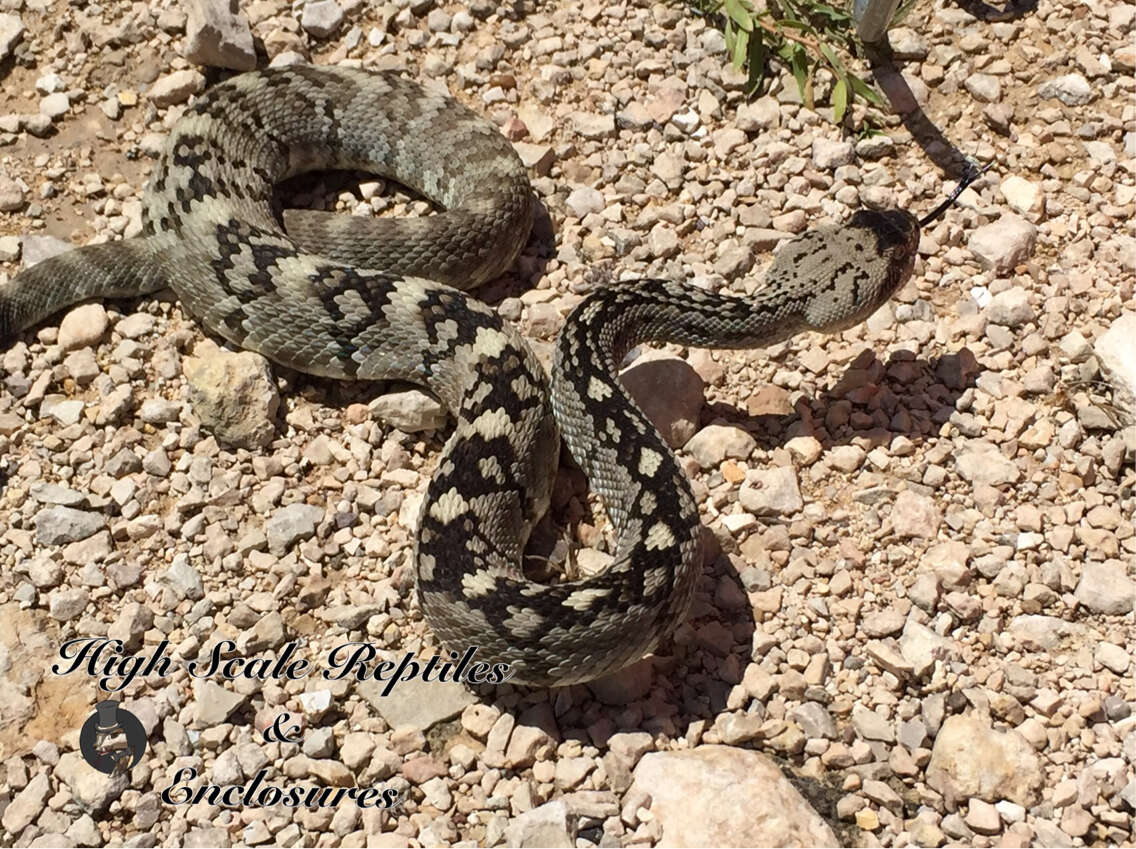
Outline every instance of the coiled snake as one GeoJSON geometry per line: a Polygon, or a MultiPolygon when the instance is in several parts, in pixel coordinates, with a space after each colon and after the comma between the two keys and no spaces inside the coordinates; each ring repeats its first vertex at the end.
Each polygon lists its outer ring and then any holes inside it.
{"type": "Polygon", "coordinates": [[[675,457],[615,377],[622,357],[636,344],[661,341],[708,347],[764,347],[805,330],[836,331],[863,320],[892,295],[911,273],[921,223],[905,211],[857,212],[846,225],[819,227],[783,246],[755,297],[729,297],[663,279],[619,283],[589,296],[572,314],[557,341],[552,387],[523,339],[490,308],[458,291],[497,276],[510,266],[526,241],[534,212],[531,187],[520,159],[494,126],[453,101],[391,74],[299,66],[239,75],[199,96],[175,126],[145,192],[143,233],[137,238],[81,248],[34,265],[0,290],[0,345],[65,306],[90,297],[130,297],[171,286],[187,311],[218,336],[295,370],[332,378],[411,381],[430,387],[457,419],[423,503],[417,547],[417,594],[423,613],[440,640],[450,648],[480,647],[479,657],[512,664],[513,681],[550,686],[586,681],[621,668],[652,650],[687,614],[700,566],[697,505],[675,457]],[[613,564],[600,575],[550,586],[527,581],[519,566],[531,528],[548,507],[561,433],[607,509],[617,541],[613,564]],[[438,203],[444,211],[418,220],[374,220],[292,210],[282,218],[272,199],[274,185],[288,175],[319,168],[360,169],[392,177],[438,203]]]}

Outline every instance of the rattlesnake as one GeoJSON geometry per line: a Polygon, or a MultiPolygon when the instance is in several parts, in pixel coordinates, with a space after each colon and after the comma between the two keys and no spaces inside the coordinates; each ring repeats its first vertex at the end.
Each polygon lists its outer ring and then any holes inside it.
{"type": "Polygon", "coordinates": [[[582,682],[623,667],[650,651],[686,616],[700,565],[698,508],[676,458],[614,376],[625,353],[641,342],[668,341],[694,346],[737,347],[766,346],[805,330],[835,331],[865,319],[910,275],[921,223],[905,211],[857,212],[846,225],[818,227],[783,246],[755,297],[729,297],[684,284],[655,279],[617,283],[590,296],[573,311],[557,341],[551,392],[541,366],[519,334],[482,303],[458,291],[498,275],[512,264],[527,238],[533,216],[532,190],[520,158],[493,125],[451,100],[392,74],[300,66],[238,75],[199,96],[173,129],[145,192],[143,234],[133,239],[81,248],[34,265],[0,290],[0,344],[66,305],[91,297],[138,296],[169,285],[187,310],[213,333],[292,369],[337,379],[408,380],[429,387],[456,417],[456,424],[423,500],[417,546],[417,594],[425,618],[445,646],[480,646],[480,656],[511,664],[514,681],[545,686],[582,682]],[[545,586],[526,579],[519,565],[531,528],[548,507],[561,433],[604,504],[617,542],[612,566],[597,576],[545,586]],[[445,211],[417,220],[376,220],[292,212],[283,217],[272,201],[274,185],[288,175],[317,168],[360,169],[392,177],[438,203],[445,211]]]}

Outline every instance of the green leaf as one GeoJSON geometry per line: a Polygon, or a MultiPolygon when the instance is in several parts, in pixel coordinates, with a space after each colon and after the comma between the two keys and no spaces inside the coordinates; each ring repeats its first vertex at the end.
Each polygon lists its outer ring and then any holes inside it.
{"type": "Polygon", "coordinates": [[[746,87],[747,96],[751,96],[760,89],[766,77],[767,71],[769,51],[762,30],[758,29],[751,35],[748,59],[748,73],[746,87]]]}
{"type": "Polygon", "coordinates": [[[849,75],[848,77],[853,91],[856,95],[860,96],[872,104],[879,106],[883,105],[883,99],[878,92],[858,77],[854,75],[849,75]]]}
{"type": "Polygon", "coordinates": [[[890,27],[899,26],[913,9],[916,4],[917,0],[905,0],[905,2],[901,3],[888,26],[890,27]]]}
{"type": "Polygon", "coordinates": [[[732,61],[735,68],[740,69],[744,66],[748,52],[750,32],[743,30],[739,30],[733,47],[732,56],[732,61]]]}
{"type": "Polygon", "coordinates": [[[838,57],[828,44],[821,42],[820,46],[823,54],[833,68],[839,72],[843,72],[843,67],[838,57]]]}
{"type": "Polygon", "coordinates": [[[798,22],[803,16],[798,9],[795,3],[790,0],[782,0],[779,6],[788,19],[798,22]]]}
{"type": "Polygon", "coordinates": [[[834,87],[831,98],[834,122],[838,124],[841,123],[846,112],[848,101],[848,86],[845,78],[841,77],[834,87]]]}
{"type": "MultiPolygon", "coordinates": [[[[757,8],[757,0],[680,0],[691,12],[702,16],[723,33],[730,63],[746,73],[746,97],[755,96],[768,86],[771,75],[785,71],[792,74],[803,104],[814,110],[816,74],[821,67],[829,70],[835,79],[828,99],[835,122],[845,122],[857,97],[871,105],[882,106],[885,100],[872,85],[871,78],[861,79],[850,73],[845,63],[847,56],[860,56],[864,50],[854,34],[849,0],[770,0],[770,9],[757,8]]],[[[862,126],[850,128],[861,133],[870,128],[874,117],[870,112],[862,126]]],[[[902,10],[909,10],[918,0],[902,0],[902,10]]]]}
{"type": "Polygon", "coordinates": [[[753,28],[752,14],[744,0],[724,0],[723,6],[729,18],[744,32],[750,32],[753,28]]]}
{"type": "Polygon", "coordinates": [[[813,16],[827,19],[836,27],[846,24],[850,19],[850,15],[845,11],[826,4],[819,3],[814,5],[812,12],[813,16]]]}
{"type": "Polygon", "coordinates": [[[809,90],[809,76],[807,68],[807,58],[802,48],[795,45],[797,49],[793,50],[790,62],[791,69],[803,101],[808,108],[812,108],[811,92],[809,90]]]}

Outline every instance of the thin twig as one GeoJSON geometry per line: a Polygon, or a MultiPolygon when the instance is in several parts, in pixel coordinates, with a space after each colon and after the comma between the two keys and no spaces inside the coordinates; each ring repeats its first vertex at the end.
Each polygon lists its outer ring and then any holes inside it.
{"type": "Polygon", "coordinates": [[[820,54],[820,46],[818,42],[803,36],[796,35],[786,29],[779,29],[773,24],[762,18],[754,18],[755,22],[768,32],[775,35],[794,41],[815,51],[820,54]]]}

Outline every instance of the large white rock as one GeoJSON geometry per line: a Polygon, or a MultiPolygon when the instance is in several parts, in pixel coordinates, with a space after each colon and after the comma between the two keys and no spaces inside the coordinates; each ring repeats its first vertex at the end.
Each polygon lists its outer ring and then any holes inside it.
{"type": "Polygon", "coordinates": [[[686,443],[685,450],[693,456],[702,468],[714,468],[727,458],[747,459],[756,447],[756,441],[753,436],[737,427],[721,425],[710,425],[703,428],[686,443]]]}
{"type": "Polygon", "coordinates": [[[978,228],[973,232],[968,241],[968,247],[984,267],[993,269],[997,274],[1009,271],[1032,255],[1036,244],[1037,230],[1033,224],[1017,215],[1008,212],[995,222],[978,228]]]}
{"type": "Polygon", "coordinates": [[[403,391],[391,392],[376,398],[369,404],[369,409],[385,422],[407,433],[414,433],[443,427],[447,420],[447,411],[436,398],[417,389],[408,389],[403,391]]]}
{"type": "Polygon", "coordinates": [[[972,713],[948,717],[938,733],[927,769],[927,784],[945,796],[961,801],[975,796],[991,803],[1006,799],[1029,808],[1040,800],[1043,776],[1039,759],[1029,742],[1015,729],[1004,732],[993,729],[989,717],[972,713]]]}
{"type": "Polygon", "coordinates": [[[1000,186],[1000,191],[1010,207],[1020,214],[1036,221],[1044,209],[1044,197],[1038,184],[1017,175],[1011,175],[1004,180],[1000,186]]]}
{"type": "Polygon", "coordinates": [[[0,13],[0,61],[6,59],[22,38],[25,31],[25,28],[19,16],[8,13],[0,13]]]}
{"type": "Polygon", "coordinates": [[[936,537],[943,513],[931,497],[908,490],[904,490],[897,497],[891,515],[893,529],[898,536],[906,538],[910,537],[932,539],[936,537]]]}
{"type": "Polygon", "coordinates": [[[830,827],[784,776],[773,760],[752,750],[718,745],[704,745],[692,750],[644,754],[635,769],[631,793],[637,789],[652,797],[650,811],[663,827],[660,845],[677,847],[790,846],[836,846],[840,844],[830,827]]]}
{"type": "Polygon", "coordinates": [[[982,484],[993,486],[1016,483],[1021,474],[1015,463],[1004,456],[996,446],[984,440],[974,440],[960,453],[955,458],[956,467],[961,477],[975,485],[982,484]]]}
{"type": "Polygon", "coordinates": [[[94,345],[98,343],[106,333],[109,321],[105,308],[101,303],[86,303],[75,307],[67,312],[61,322],[57,342],[65,352],[94,345]]]}
{"type": "Polygon", "coordinates": [[[105,811],[122,793],[129,785],[130,779],[128,773],[121,773],[110,776],[96,770],[87,763],[79,752],[65,752],[60,758],[54,770],[54,777],[69,788],[73,799],[82,811],[94,815],[105,811]]]}
{"type": "Polygon", "coordinates": [[[344,18],[343,9],[333,0],[316,0],[305,4],[301,18],[301,26],[313,37],[322,39],[331,37],[339,30],[344,18]]]}
{"type": "Polygon", "coordinates": [[[261,355],[250,352],[233,353],[220,348],[208,339],[195,348],[195,356],[183,360],[182,368],[188,384],[188,396],[194,412],[222,444],[235,447],[254,448],[266,446],[274,437],[274,420],[281,401],[266,359],[261,355]]]}
{"type": "Polygon", "coordinates": [[[190,0],[186,5],[186,36],[184,44],[184,55],[190,61],[198,65],[228,68],[240,71],[255,70],[257,60],[253,39],[247,18],[240,10],[236,0],[190,0]]]}
{"type": "Polygon", "coordinates": [[[1103,562],[1090,562],[1085,564],[1074,594],[1078,602],[1093,612],[1105,614],[1124,615],[1131,613],[1136,599],[1136,584],[1128,576],[1124,563],[1116,559],[1103,562]]]}
{"type": "Polygon", "coordinates": [[[192,96],[204,90],[206,83],[205,77],[196,70],[186,69],[170,73],[156,80],[152,85],[149,91],[149,98],[155,106],[162,107],[180,104],[186,102],[192,96]]]}
{"type": "Polygon", "coordinates": [[[1072,73],[1053,79],[1041,84],[1038,88],[1038,96],[1044,99],[1058,99],[1064,104],[1072,106],[1083,105],[1092,101],[1094,93],[1087,79],[1079,73],[1072,73]]]}
{"type": "Polygon", "coordinates": [[[1019,285],[995,294],[986,308],[987,317],[992,323],[1011,327],[1019,327],[1033,320],[1035,316],[1035,311],[1030,301],[1029,292],[1019,285]]]}
{"type": "Polygon", "coordinates": [[[40,814],[50,793],[50,783],[46,773],[36,774],[8,805],[0,821],[6,831],[16,836],[40,814]]]}
{"type": "Polygon", "coordinates": [[[1113,385],[1115,404],[1126,414],[1129,423],[1136,423],[1136,313],[1126,312],[1113,321],[1109,329],[1095,341],[1094,350],[1103,373],[1113,385]]]}

